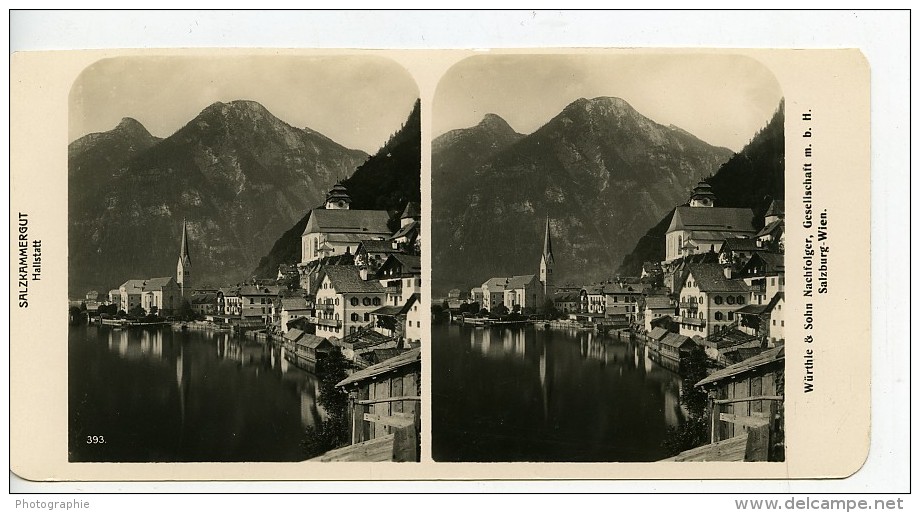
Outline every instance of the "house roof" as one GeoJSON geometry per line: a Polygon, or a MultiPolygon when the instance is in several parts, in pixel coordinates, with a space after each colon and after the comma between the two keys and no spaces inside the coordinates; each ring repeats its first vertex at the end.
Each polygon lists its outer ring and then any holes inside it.
{"type": "Polygon", "coordinates": [[[294,297],[286,297],[280,299],[281,307],[283,310],[290,311],[310,310],[306,300],[302,297],[296,296],[294,297]]]}
{"type": "Polygon", "coordinates": [[[332,345],[326,338],[314,335],[308,334],[303,334],[297,344],[308,348],[315,349],[325,342],[327,344],[332,345]]]}
{"type": "Polygon", "coordinates": [[[331,265],[323,268],[321,272],[321,277],[316,283],[317,286],[323,282],[322,276],[328,277],[332,286],[336,293],[340,294],[349,293],[384,293],[384,290],[378,281],[372,280],[365,281],[361,279],[358,268],[352,265],[331,265]]]}
{"type": "Polygon", "coordinates": [[[388,306],[383,306],[371,312],[370,311],[371,315],[394,316],[398,315],[402,312],[403,308],[402,306],[394,306],[390,305],[388,306]]]}
{"type": "Polygon", "coordinates": [[[603,285],[603,292],[606,294],[640,294],[641,292],[640,287],[635,287],[629,284],[611,283],[603,285]]]}
{"type": "Polygon", "coordinates": [[[523,275],[513,276],[509,278],[505,286],[506,290],[516,289],[520,289],[532,283],[536,280],[536,276],[533,273],[528,275],[523,275]]]}
{"type": "Polygon", "coordinates": [[[731,237],[724,240],[721,251],[725,252],[730,251],[765,251],[765,248],[758,246],[756,239],[744,237],[731,237]]]}
{"type": "Polygon", "coordinates": [[[197,294],[192,296],[191,301],[192,304],[209,304],[217,302],[217,293],[206,293],[204,294],[197,294]]]}
{"type": "Polygon", "coordinates": [[[735,232],[754,232],[752,225],[753,214],[751,210],[746,208],[704,207],[692,207],[685,205],[676,208],[667,232],[678,230],[728,231],[735,232]]]}
{"type": "Polygon", "coordinates": [[[741,271],[743,275],[750,277],[753,276],[762,276],[784,272],[784,255],[778,253],[764,252],[759,252],[754,254],[750,260],[745,264],[741,271]],[[761,272],[755,274],[751,272],[754,268],[762,269],[761,272]]]}
{"type": "Polygon", "coordinates": [[[715,372],[697,383],[696,386],[702,386],[708,384],[717,382],[723,379],[743,373],[774,362],[784,360],[784,345],[768,350],[748,359],[715,372]]]}
{"type": "Polygon", "coordinates": [[[766,213],[765,212],[765,217],[776,216],[783,217],[785,212],[784,204],[784,200],[776,199],[771,202],[771,203],[766,213]]]}
{"type": "Polygon", "coordinates": [[[420,256],[401,253],[391,253],[378,270],[378,276],[383,276],[387,270],[399,266],[402,274],[421,274],[421,269],[420,256]]]}
{"type": "Polygon", "coordinates": [[[420,206],[419,202],[408,202],[401,216],[402,219],[409,218],[413,218],[420,217],[421,213],[420,210],[420,206]]]}
{"type": "Polygon", "coordinates": [[[702,263],[698,264],[689,264],[688,269],[699,289],[704,292],[750,292],[749,286],[742,279],[729,279],[725,277],[723,269],[719,264],[707,263],[702,263]]]}
{"type": "Polygon", "coordinates": [[[669,331],[665,329],[660,327],[655,327],[648,335],[654,340],[660,340],[669,334],[669,331]]]}
{"type": "Polygon", "coordinates": [[[371,360],[375,362],[381,363],[385,361],[395,357],[405,351],[403,349],[393,348],[389,348],[385,349],[376,349],[371,352],[373,356],[371,360]]]}
{"type": "Polygon", "coordinates": [[[278,296],[281,290],[281,287],[276,285],[269,285],[261,286],[245,285],[240,288],[239,292],[240,296],[278,296]]]}
{"type": "Polygon", "coordinates": [[[294,341],[298,340],[302,336],[306,334],[299,329],[293,328],[287,331],[289,332],[284,334],[284,338],[288,340],[294,341]]]}
{"type": "Polygon", "coordinates": [[[553,302],[576,302],[580,300],[580,295],[575,292],[558,292],[553,295],[553,302]]]}
{"type": "MultiPolygon", "coordinates": [[[[504,290],[507,278],[499,277],[493,277],[484,282],[482,286],[483,289],[487,288],[491,289],[504,290]]],[[[493,290],[494,293],[497,290],[493,290]]]]}
{"type": "Polygon", "coordinates": [[[389,216],[387,212],[382,210],[323,209],[313,209],[304,231],[303,235],[314,233],[358,233],[370,236],[375,235],[390,236],[390,231],[387,227],[389,216]]]}
{"type": "Polygon", "coordinates": [[[401,227],[389,239],[395,239],[407,236],[414,231],[419,229],[420,225],[419,221],[413,221],[401,227]]]}
{"type": "Polygon", "coordinates": [[[155,291],[162,290],[163,288],[171,283],[175,283],[172,277],[160,277],[158,278],[151,278],[147,280],[144,285],[144,291],[155,291]]]}
{"type": "Polygon", "coordinates": [[[141,279],[130,279],[121,285],[119,289],[124,288],[127,294],[139,294],[143,292],[145,280],[141,279]]]}
{"type": "Polygon", "coordinates": [[[750,335],[739,330],[735,329],[728,329],[712,335],[702,343],[711,347],[714,346],[718,349],[726,348],[758,341],[758,337],[754,335],[750,335]]]}
{"type": "Polygon", "coordinates": [[[645,301],[646,308],[653,309],[662,309],[673,308],[670,299],[666,296],[648,296],[645,301]]]}
{"type": "Polygon", "coordinates": [[[382,334],[368,328],[363,328],[355,332],[348,334],[342,339],[342,343],[348,343],[352,344],[355,350],[365,349],[371,347],[385,343],[393,340],[393,338],[382,334]]]}
{"type": "Polygon", "coordinates": [[[336,387],[342,387],[354,383],[409,365],[420,363],[421,359],[421,348],[416,348],[400,354],[397,356],[366,368],[355,373],[349,377],[337,383],[336,387]]]}
{"type": "Polygon", "coordinates": [[[688,336],[681,335],[674,333],[668,333],[665,337],[660,340],[660,344],[673,348],[679,348],[687,344],[693,344],[692,340],[688,336]]]}
{"type": "Polygon", "coordinates": [[[763,227],[756,235],[757,238],[773,233],[784,228],[784,219],[777,219],[763,227]]]}
{"type": "Polygon", "coordinates": [[[362,252],[362,250],[368,253],[395,253],[401,251],[397,248],[394,248],[392,242],[388,240],[374,239],[363,240],[358,247],[356,253],[362,252]]]}

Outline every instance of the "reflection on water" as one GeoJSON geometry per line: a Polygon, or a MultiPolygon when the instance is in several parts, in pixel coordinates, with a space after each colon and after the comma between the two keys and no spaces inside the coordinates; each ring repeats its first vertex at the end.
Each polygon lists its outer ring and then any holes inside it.
{"type": "Polygon", "coordinates": [[[644,346],[624,337],[598,335],[592,332],[525,329],[476,328],[460,326],[435,326],[434,330],[432,370],[432,448],[434,459],[442,461],[652,461],[665,457],[661,442],[668,427],[677,425],[686,417],[680,403],[680,379],[678,375],[654,362],[644,346]]]}
{"type": "Polygon", "coordinates": [[[70,461],[294,461],[302,459],[301,442],[305,428],[318,423],[327,416],[317,402],[319,384],[315,376],[287,363],[280,346],[231,337],[228,333],[206,332],[174,332],[168,329],[117,329],[91,326],[71,328],[69,336],[69,377],[70,461]],[[87,436],[104,436],[106,444],[86,444],[87,436]]]}

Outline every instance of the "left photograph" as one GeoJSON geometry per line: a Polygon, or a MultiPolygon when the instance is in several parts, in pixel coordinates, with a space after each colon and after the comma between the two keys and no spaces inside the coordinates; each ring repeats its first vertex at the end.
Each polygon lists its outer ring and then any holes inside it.
{"type": "Polygon", "coordinates": [[[76,79],[70,93],[68,164],[68,251],[69,339],[68,372],[69,462],[418,461],[420,452],[421,344],[420,182],[421,146],[419,89],[410,74],[395,61],[371,55],[287,56],[283,55],[119,57],[97,61],[76,79]]]}

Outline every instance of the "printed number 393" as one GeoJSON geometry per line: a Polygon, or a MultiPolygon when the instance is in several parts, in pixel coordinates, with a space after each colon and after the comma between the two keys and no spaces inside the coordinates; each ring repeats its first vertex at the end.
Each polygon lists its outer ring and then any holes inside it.
{"type": "Polygon", "coordinates": [[[91,436],[87,436],[86,439],[86,443],[89,444],[104,444],[105,440],[103,436],[101,435],[93,435],[91,436]]]}

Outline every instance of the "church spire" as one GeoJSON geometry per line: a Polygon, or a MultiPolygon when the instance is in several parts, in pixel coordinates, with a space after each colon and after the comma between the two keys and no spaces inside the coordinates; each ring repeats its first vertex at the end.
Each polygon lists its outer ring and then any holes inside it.
{"type": "Polygon", "coordinates": [[[181,296],[186,299],[191,296],[192,286],[190,274],[191,266],[190,255],[188,247],[187,224],[185,219],[183,219],[182,235],[180,249],[180,254],[178,260],[177,266],[176,283],[179,287],[181,296]]]}
{"type": "Polygon", "coordinates": [[[551,298],[554,291],[553,275],[554,261],[550,231],[549,217],[547,216],[545,224],[545,230],[543,250],[540,265],[540,280],[543,286],[543,292],[544,300],[551,298]]]}
{"type": "Polygon", "coordinates": [[[187,227],[186,220],[184,217],[183,222],[182,235],[180,251],[180,260],[186,260],[190,265],[190,256],[188,248],[187,233],[187,227]]]}
{"type": "Polygon", "coordinates": [[[543,252],[543,257],[553,264],[554,256],[553,258],[550,230],[549,219],[547,215],[545,225],[545,232],[543,252]]]}

